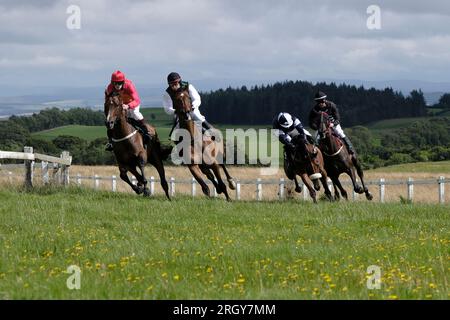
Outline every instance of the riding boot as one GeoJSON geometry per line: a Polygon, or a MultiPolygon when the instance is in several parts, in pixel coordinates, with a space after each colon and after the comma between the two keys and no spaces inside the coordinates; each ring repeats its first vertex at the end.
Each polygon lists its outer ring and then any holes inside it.
{"type": "Polygon", "coordinates": [[[354,154],[355,153],[352,145],[348,137],[347,136],[342,139],[344,142],[347,148],[349,153],[352,154],[354,154]]]}
{"type": "Polygon", "coordinates": [[[208,133],[208,136],[210,136],[212,140],[216,140],[217,138],[214,131],[215,129],[210,123],[205,120],[205,121],[202,122],[202,134],[208,133]]]}
{"type": "Polygon", "coordinates": [[[108,142],[105,147],[105,151],[113,151],[113,143],[110,131],[109,129],[107,130],[108,142]]]}
{"type": "Polygon", "coordinates": [[[307,158],[308,154],[308,152],[306,146],[306,141],[300,141],[300,143],[298,143],[298,147],[302,156],[304,157],[302,158],[307,158]]]}
{"type": "Polygon", "coordinates": [[[152,138],[148,130],[144,119],[140,120],[136,120],[135,122],[136,124],[142,132],[142,133],[144,140],[144,147],[146,148],[148,143],[150,142],[152,138]]]}
{"type": "Polygon", "coordinates": [[[202,126],[203,132],[213,129],[214,129],[212,125],[208,123],[209,122],[205,120],[205,121],[202,122],[202,126]]]}

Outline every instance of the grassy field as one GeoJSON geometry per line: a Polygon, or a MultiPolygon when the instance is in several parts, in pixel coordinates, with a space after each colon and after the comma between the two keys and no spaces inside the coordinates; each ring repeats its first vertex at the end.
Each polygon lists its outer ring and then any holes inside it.
{"type": "Polygon", "coordinates": [[[359,203],[322,203],[315,205],[295,201],[285,202],[227,202],[220,200],[192,199],[181,196],[170,203],[162,198],[148,199],[125,194],[117,194],[72,188],[64,190],[38,188],[31,192],[16,190],[0,190],[0,299],[115,299],[390,299],[450,299],[448,279],[450,268],[450,223],[448,206],[359,203]],[[71,264],[81,267],[81,290],[70,290],[66,287],[67,269],[71,264]],[[368,277],[367,268],[372,265],[381,267],[381,290],[369,290],[366,285],[368,277]]]}
{"type": "Polygon", "coordinates": [[[396,165],[370,170],[371,173],[376,173],[380,172],[387,173],[441,173],[450,172],[450,161],[441,161],[437,162],[421,162],[404,164],[396,165]]]}
{"type": "Polygon", "coordinates": [[[94,140],[98,138],[106,137],[106,128],[103,126],[94,126],[72,125],[67,125],[69,126],[64,126],[48,130],[38,132],[33,134],[34,137],[46,140],[52,140],[57,137],[63,135],[67,135],[74,136],[90,141],[94,140]]]}

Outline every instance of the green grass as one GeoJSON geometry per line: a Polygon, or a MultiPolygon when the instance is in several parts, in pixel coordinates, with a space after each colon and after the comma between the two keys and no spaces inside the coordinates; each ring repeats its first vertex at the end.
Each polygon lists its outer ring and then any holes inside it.
{"type": "Polygon", "coordinates": [[[45,140],[52,140],[57,137],[63,135],[67,135],[74,136],[90,141],[94,140],[98,138],[106,137],[106,130],[105,126],[94,126],[72,125],[64,126],[48,130],[38,132],[33,134],[34,137],[39,138],[45,140]]]}
{"type": "Polygon", "coordinates": [[[448,206],[359,203],[321,203],[317,205],[297,201],[281,202],[232,202],[200,198],[179,197],[170,202],[162,198],[151,199],[130,195],[79,189],[64,190],[41,188],[30,192],[0,189],[0,299],[286,299],[448,299],[450,223],[448,206]],[[380,290],[368,290],[366,286],[366,268],[374,264],[381,268],[382,284],[380,290]],[[77,265],[82,269],[80,290],[68,290],[66,286],[68,275],[65,271],[69,265],[77,265]]]}
{"type": "Polygon", "coordinates": [[[365,125],[363,125],[372,130],[379,130],[396,129],[410,126],[412,122],[426,120],[426,119],[430,119],[430,117],[414,117],[410,118],[406,118],[390,119],[386,120],[378,121],[365,125]]]}
{"type": "Polygon", "coordinates": [[[450,172],[450,161],[441,161],[437,162],[425,162],[411,163],[391,166],[379,168],[369,171],[371,172],[377,172],[410,173],[418,172],[423,173],[439,173],[450,172]]]}

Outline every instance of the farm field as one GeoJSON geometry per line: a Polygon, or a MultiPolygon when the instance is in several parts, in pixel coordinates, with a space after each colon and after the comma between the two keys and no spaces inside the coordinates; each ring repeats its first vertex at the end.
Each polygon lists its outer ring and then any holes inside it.
{"type": "Polygon", "coordinates": [[[235,202],[177,197],[171,203],[160,196],[150,200],[132,195],[74,188],[58,189],[49,187],[29,191],[0,189],[0,228],[0,299],[449,299],[448,275],[450,270],[450,231],[449,206],[339,202],[312,204],[299,201],[277,202],[235,202]],[[66,286],[68,275],[65,270],[73,264],[81,268],[81,290],[69,290],[66,286]],[[367,267],[377,265],[381,272],[381,289],[367,289],[367,267]]]}

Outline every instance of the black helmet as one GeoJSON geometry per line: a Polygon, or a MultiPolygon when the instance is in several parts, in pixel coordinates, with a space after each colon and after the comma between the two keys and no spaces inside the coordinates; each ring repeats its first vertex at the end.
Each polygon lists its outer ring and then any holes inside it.
{"type": "Polygon", "coordinates": [[[319,101],[324,100],[327,96],[324,92],[318,91],[315,96],[315,101],[319,101]]]}
{"type": "Polygon", "coordinates": [[[177,81],[181,80],[181,78],[179,74],[175,72],[172,72],[167,76],[167,80],[169,84],[170,84],[177,81]]]}

